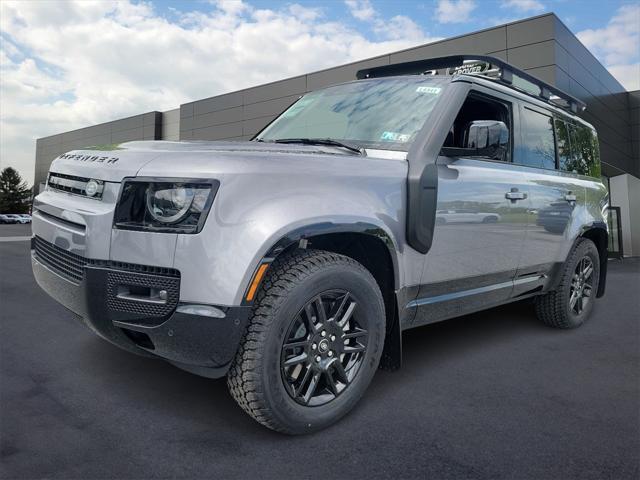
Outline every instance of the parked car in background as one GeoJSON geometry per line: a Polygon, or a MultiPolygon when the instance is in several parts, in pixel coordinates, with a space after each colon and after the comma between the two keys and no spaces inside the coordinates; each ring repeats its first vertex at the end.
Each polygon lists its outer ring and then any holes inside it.
{"type": "Polygon", "coordinates": [[[13,224],[18,223],[16,219],[12,216],[7,214],[0,214],[0,224],[13,224]]]}
{"type": "Polygon", "coordinates": [[[5,216],[10,218],[14,220],[12,223],[26,224],[31,222],[31,218],[26,218],[23,216],[19,214],[5,214],[5,216]]]}
{"type": "Polygon", "coordinates": [[[31,223],[32,219],[31,215],[29,214],[19,214],[19,216],[23,218],[26,221],[22,223],[31,223]]]}
{"type": "Polygon", "coordinates": [[[478,212],[472,209],[459,209],[455,210],[438,210],[436,213],[436,224],[457,223],[497,223],[500,219],[500,215],[496,213],[484,212],[478,212]]]}

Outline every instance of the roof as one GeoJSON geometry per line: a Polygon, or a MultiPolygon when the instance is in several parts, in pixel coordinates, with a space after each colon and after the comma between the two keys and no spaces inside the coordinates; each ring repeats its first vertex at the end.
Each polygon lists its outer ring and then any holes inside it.
{"type": "Polygon", "coordinates": [[[455,55],[382,66],[364,69],[357,72],[357,79],[374,78],[407,75],[439,75],[442,70],[447,74],[456,76],[461,74],[489,78],[509,87],[544,101],[554,106],[566,109],[574,113],[586,109],[585,103],[560,89],[547,83],[532,75],[496,57],[477,55],[455,55]]]}

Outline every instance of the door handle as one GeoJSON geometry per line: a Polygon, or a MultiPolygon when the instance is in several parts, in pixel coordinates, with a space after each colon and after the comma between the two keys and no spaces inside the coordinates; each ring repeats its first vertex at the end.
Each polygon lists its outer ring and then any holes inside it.
{"type": "Polygon", "coordinates": [[[527,194],[523,192],[521,192],[516,188],[511,188],[510,192],[505,193],[505,198],[511,200],[512,203],[514,203],[518,200],[522,200],[527,198],[527,194]]]}
{"type": "Polygon", "coordinates": [[[569,202],[575,202],[577,199],[576,195],[569,191],[564,197],[565,200],[569,202]]]}

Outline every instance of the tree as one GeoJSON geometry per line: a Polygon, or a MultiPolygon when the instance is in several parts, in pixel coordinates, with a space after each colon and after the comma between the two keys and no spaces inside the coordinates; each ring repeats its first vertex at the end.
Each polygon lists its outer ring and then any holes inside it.
{"type": "Polygon", "coordinates": [[[29,209],[29,201],[31,197],[31,190],[16,170],[11,167],[6,167],[0,174],[0,213],[28,213],[29,209]]]}

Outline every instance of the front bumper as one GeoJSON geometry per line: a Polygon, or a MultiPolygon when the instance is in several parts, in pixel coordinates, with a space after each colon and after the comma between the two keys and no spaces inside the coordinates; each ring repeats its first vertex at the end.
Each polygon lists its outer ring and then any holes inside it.
{"type": "Polygon", "coordinates": [[[184,369],[210,377],[219,377],[225,375],[234,357],[248,320],[250,307],[216,307],[222,318],[179,312],[180,273],[176,270],[105,261],[90,260],[34,237],[32,241],[32,266],[36,281],[50,296],[79,316],[84,324],[100,336],[114,344],[133,353],[162,358],[184,369]],[[163,298],[152,297],[146,293],[163,291],[163,298]]]}

